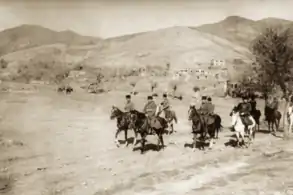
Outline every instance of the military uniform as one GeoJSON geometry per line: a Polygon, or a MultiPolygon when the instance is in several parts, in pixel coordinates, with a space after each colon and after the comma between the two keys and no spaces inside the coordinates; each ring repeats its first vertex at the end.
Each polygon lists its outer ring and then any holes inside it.
{"type": "Polygon", "coordinates": [[[170,111],[170,103],[168,99],[167,98],[165,99],[161,102],[162,110],[164,113],[165,120],[167,118],[168,114],[170,111]]]}
{"type": "Polygon", "coordinates": [[[249,119],[251,115],[251,104],[247,102],[243,102],[239,104],[238,103],[237,110],[239,111],[240,115],[240,117],[242,121],[245,126],[246,130],[248,127],[248,126],[252,124],[252,121],[249,119]]]}
{"type": "Polygon", "coordinates": [[[209,124],[209,120],[213,115],[215,107],[211,102],[203,102],[199,110],[200,113],[202,117],[205,129],[206,131],[207,129],[207,125],[209,124]]]}
{"type": "Polygon", "coordinates": [[[134,110],[134,103],[132,101],[126,102],[124,109],[126,111],[124,112],[129,112],[133,110],[134,110]]]}
{"type": "MultiPolygon", "coordinates": [[[[146,115],[148,119],[148,124],[152,125],[151,124],[151,122],[154,117],[155,117],[157,106],[155,102],[151,96],[149,96],[148,99],[149,100],[144,107],[143,111],[146,115]]],[[[152,129],[150,127],[149,130],[150,135],[152,132],[151,133],[152,129]]]]}

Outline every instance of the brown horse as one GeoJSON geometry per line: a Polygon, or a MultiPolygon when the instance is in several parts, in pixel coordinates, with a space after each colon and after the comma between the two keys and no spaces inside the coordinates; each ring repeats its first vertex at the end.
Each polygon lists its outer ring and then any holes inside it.
{"type": "Polygon", "coordinates": [[[211,150],[214,141],[217,129],[216,126],[215,119],[213,119],[213,122],[209,122],[209,119],[207,124],[204,124],[203,118],[202,117],[198,112],[195,107],[196,106],[190,106],[188,113],[189,117],[188,118],[191,122],[192,120],[192,132],[194,136],[193,139],[193,150],[195,150],[197,140],[198,141],[204,143],[202,144],[200,144],[200,149],[204,149],[204,144],[206,140],[207,139],[206,136],[209,135],[209,147],[211,150]],[[199,139],[198,136],[198,135],[200,135],[199,139]]]}
{"type": "Polygon", "coordinates": [[[134,126],[135,125],[130,122],[132,122],[130,117],[131,117],[130,113],[127,113],[122,111],[118,108],[114,106],[112,106],[112,108],[110,118],[112,120],[116,118],[117,120],[117,128],[115,136],[115,142],[118,148],[120,146],[119,142],[117,138],[120,132],[123,131],[124,131],[125,135],[125,142],[127,147],[129,145],[128,140],[127,133],[129,128],[134,130],[135,137],[137,137],[136,132],[134,126]]]}
{"type": "Polygon", "coordinates": [[[280,122],[282,115],[280,112],[269,107],[265,107],[267,108],[265,109],[268,123],[268,128],[269,132],[273,132],[271,133],[275,134],[277,130],[278,131],[280,123],[280,122]],[[274,125],[275,127],[277,129],[274,129],[274,125]]]}
{"type": "Polygon", "coordinates": [[[163,135],[168,125],[165,119],[161,117],[154,117],[149,121],[146,115],[143,113],[136,110],[134,110],[130,112],[131,114],[131,123],[134,124],[134,128],[137,130],[135,131],[141,135],[141,142],[140,140],[141,146],[141,153],[142,155],[145,151],[145,144],[147,135],[149,135],[149,128],[152,128],[158,137],[157,147],[157,151],[161,150],[160,149],[160,145],[161,143],[161,148],[164,149],[164,142],[163,135]]]}

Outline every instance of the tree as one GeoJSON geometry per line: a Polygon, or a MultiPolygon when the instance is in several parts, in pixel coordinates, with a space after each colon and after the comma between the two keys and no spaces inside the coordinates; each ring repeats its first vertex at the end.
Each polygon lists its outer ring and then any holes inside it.
{"type": "MultiPolygon", "coordinates": [[[[286,100],[286,104],[283,116],[283,126],[285,127],[286,110],[288,106],[289,100],[289,96],[293,91],[289,88],[290,84],[293,80],[292,69],[293,71],[293,56],[292,39],[290,29],[272,28],[267,28],[264,32],[259,35],[254,41],[252,45],[252,53],[258,66],[256,72],[261,84],[264,88],[265,95],[272,93],[272,89],[279,87],[281,90],[286,100]]],[[[288,137],[288,134],[284,128],[284,137],[288,137]]]]}

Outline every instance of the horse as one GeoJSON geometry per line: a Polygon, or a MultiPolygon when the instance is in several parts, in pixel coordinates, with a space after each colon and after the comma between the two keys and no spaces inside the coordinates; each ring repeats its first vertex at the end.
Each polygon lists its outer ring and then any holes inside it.
{"type": "Polygon", "coordinates": [[[252,109],[251,114],[255,121],[256,122],[257,130],[258,132],[260,129],[260,123],[261,111],[257,109],[254,110],[253,111],[252,109]]]}
{"type": "Polygon", "coordinates": [[[245,125],[244,125],[240,116],[239,111],[235,111],[234,108],[231,113],[232,121],[231,123],[234,127],[235,133],[237,140],[237,146],[240,146],[240,143],[241,143],[245,145],[246,145],[247,148],[249,144],[250,145],[255,137],[255,132],[254,128],[256,124],[256,123],[253,117],[251,116],[249,116],[250,121],[251,119],[252,124],[248,126],[247,133],[245,132],[245,125]],[[245,134],[247,134],[249,141],[247,146],[247,142],[245,142],[245,134]],[[240,142],[240,138],[243,140],[240,142]]]}
{"type": "Polygon", "coordinates": [[[293,105],[290,105],[287,110],[287,121],[289,125],[288,126],[288,132],[290,133],[292,131],[293,121],[293,105]]]}
{"type": "MultiPolygon", "coordinates": [[[[157,147],[157,151],[161,150],[160,149],[160,143],[163,150],[164,148],[164,142],[163,135],[168,125],[167,126],[167,122],[164,118],[157,116],[156,116],[152,119],[150,123],[146,115],[143,113],[136,110],[133,110],[130,112],[131,114],[132,125],[133,123],[136,130],[141,136],[141,153],[142,155],[145,151],[145,146],[146,138],[149,133],[148,133],[149,128],[152,128],[155,132],[158,137],[157,147]]],[[[136,134],[135,140],[137,140],[137,136],[136,134]]]]}
{"type": "Polygon", "coordinates": [[[215,139],[216,139],[220,138],[218,137],[219,133],[223,127],[221,123],[222,121],[221,117],[217,114],[214,114],[215,119],[215,123],[216,133],[215,139]]]}
{"type": "MultiPolygon", "coordinates": [[[[132,129],[134,130],[135,138],[137,137],[135,127],[131,120],[130,115],[131,117],[130,113],[127,113],[122,111],[118,108],[114,106],[112,106],[112,108],[110,118],[112,120],[116,118],[117,120],[117,128],[115,136],[115,142],[118,148],[120,146],[119,142],[117,138],[119,133],[122,131],[124,131],[125,135],[125,139],[126,145],[127,147],[129,145],[128,140],[127,133],[128,129],[132,129]]],[[[136,140],[135,141],[136,143],[136,140]]]]}
{"type": "MultiPolygon", "coordinates": [[[[166,110],[165,111],[165,117],[164,117],[168,124],[168,127],[170,127],[169,134],[172,134],[174,131],[174,121],[177,125],[178,121],[177,116],[174,110],[168,110],[170,109],[166,110]]],[[[162,107],[160,104],[158,107],[157,105],[156,115],[159,116],[163,113],[162,107]]]]}
{"type": "Polygon", "coordinates": [[[268,129],[270,133],[272,129],[272,133],[275,134],[277,130],[278,132],[280,122],[282,115],[280,112],[269,107],[266,108],[266,113],[268,124],[268,129]],[[276,129],[275,131],[274,127],[275,125],[276,129]]]}
{"type": "MultiPolygon", "coordinates": [[[[215,121],[213,123],[207,124],[205,127],[202,116],[199,114],[195,107],[196,106],[191,105],[188,111],[188,117],[189,121],[192,121],[192,132],[194,136],[193,139],[193,151],[195,151],[196,143],[197,141],[204,142],[205,142],[206,136],[208,134],[210,139],[209,142],[209,148],[211,149],[213,145],[216,132],[216,128],[215,121]],[[200,137],[198,140],[198,135],[200,135],[200,137]]],[[[204,149],[204,145],[201,144],[200,149],[204,149]]]]}

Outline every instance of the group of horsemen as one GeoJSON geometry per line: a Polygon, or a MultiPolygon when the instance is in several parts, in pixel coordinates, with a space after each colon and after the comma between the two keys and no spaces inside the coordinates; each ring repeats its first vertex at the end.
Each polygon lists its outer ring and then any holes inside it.
{"type": "MultiPolygon", "coordinates": [[[[251,95],[252,96],[243,96],[241,101],[235,108],[240,114],[240,116],[246,128],[252,123],[249,120],[249,118],[256,109],[257,102],[256,104],[255,96],[251,95]]],[[[212,97],[202,96],[201,106],[198,110],[198,114],[199,113],[205,126],[208,124],[209,119],[214,117],[215,106],[212,102],[212,97]]],[[[156,113],[158,116],[157,109],[157,105],[152,96],[147,96],[147,102],[143,109],[143,113],[147,116],[149,124],[151,123],[152,119],[157,118],[156,113]]],[[[164,114],[164,119],[167,120],[171,107],[170,102],[166,94],[164,92],[163,97],[163,101],[160,103],[162,111],[164,114]]],[[[267,120],[267,110],[270,109],[274,111],[278,111],[278,106],[279,104],[277,98],[271,98],[271,101],[266,101],[265,110],[265,120],[267,120]]],[[[125,112],[129,113],[133,110],[135,110],[135,106],[131,99],[131,95],[125,95],[126,103],[124,108],[125,112]]],[[[153,135],[152,129],[153,128],[149,128],[149,133],[153,135]]],[[[190,105],[194,107],[194,104],[190,105]]],[[[231,128],[233,129],[233,125],[231,128]]]]}

